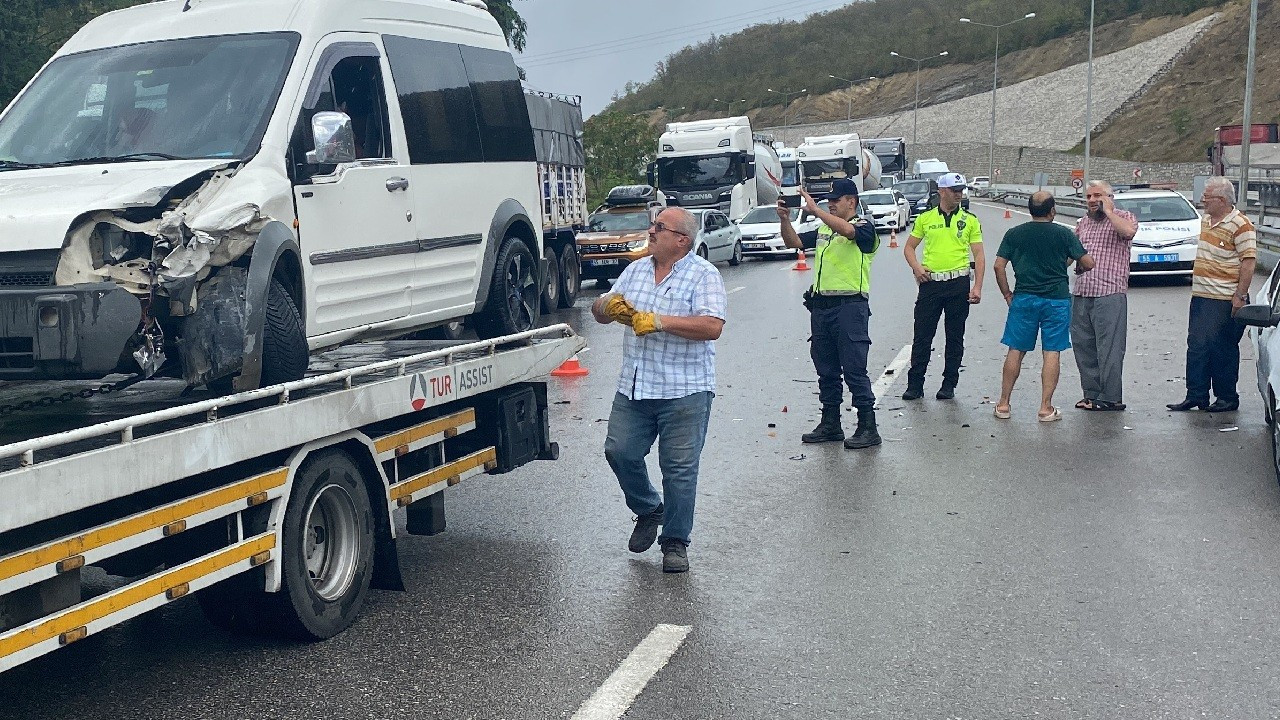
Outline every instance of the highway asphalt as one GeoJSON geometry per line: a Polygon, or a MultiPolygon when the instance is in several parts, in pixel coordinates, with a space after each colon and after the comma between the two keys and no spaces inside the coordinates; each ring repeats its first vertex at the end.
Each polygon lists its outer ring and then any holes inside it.
{"type": "MultiPolygon", "coordinates": [[[[910,341],[915,288],[900,251],[885,247],[874,265],[871,374],[883,389],[879,414],[884,446],[864,452],[798,442],[819,416],[801,292],[811,276],[782,261],[723,268],[730,316],[718,350],[719,385],[703,462],[689,574],[663,575],[658,549],[636,556],[625,549],[632,522],[601,453],[619,360],[622,328],[594,325],[587,305],[601,290],[590,286],[575,307],[547,319],[571,323],[588,337],[587,378],[552,381],[553,429],[562,448],[560,461],[535,463],[509,475],[475,478],[449,491],[449,531],[431,538],[405,537],[398,542],[409,591],[372,593],[356,626],[329,642],[312,644],[228,635],[210,626],[189,598],[0,676],[0,718],[525,718],[616,717],[631,694],[627,718],[1263,718],[1280,714],[1280,499],[1248,347],[1241,368],[1242,407],[1237,414],[1170,414],[1163,405],[1181,399],[1189,286],[1182,280],[1138,281],[1131,290],[1125,413],[1087,413],[1070,408],[1081,395],[1072,357],[1064,354],[1060,423],[1036,422],[1039,356],[1029,356],[1008,422],[991,417],[1004,350],[998,343],[1006,309],[991,278],[968,323],[966,367],[955,401],[934,401],[942,357],[936,352],[925,401],[902,402],[903,381],[882,374],[910,341]],[[674,639],[657,652],[633,651],[650,637],[674,639]]],[[[977,202],[991,260],[1002,232],[1027,217],[977,202]]]]}

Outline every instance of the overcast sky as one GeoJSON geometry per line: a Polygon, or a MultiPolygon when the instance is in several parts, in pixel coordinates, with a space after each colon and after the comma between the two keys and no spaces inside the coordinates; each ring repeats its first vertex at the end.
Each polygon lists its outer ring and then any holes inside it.
{"type": "Polygon", "coordinates": [[[524,53],[515,59],[526,70],[529,86],[537,90],[582,96],[584,116],[599,112],[628,81],[643,82],[652,79],[656,63],[680,48],[707,39],[712,34],[727,35],[751,25],[783,19],[800,20],[814,12],[828,10],[848,4],[849,0],[794,0],[783,3],[772,0],[639,0],[631,3],[614,0],[518,0],[513,4],[528,22],[528,42],[524,53]]]}

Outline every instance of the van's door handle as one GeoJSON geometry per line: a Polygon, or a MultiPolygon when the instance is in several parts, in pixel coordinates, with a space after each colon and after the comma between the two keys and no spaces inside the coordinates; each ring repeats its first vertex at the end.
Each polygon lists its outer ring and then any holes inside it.
{"type": "Polygon", "coordinates": [[[386,189],[390,192],[401,191],[405,191],[409,188],[409,183],[408,179],[401,177],[394,177],[386,180],[386,189]]]}

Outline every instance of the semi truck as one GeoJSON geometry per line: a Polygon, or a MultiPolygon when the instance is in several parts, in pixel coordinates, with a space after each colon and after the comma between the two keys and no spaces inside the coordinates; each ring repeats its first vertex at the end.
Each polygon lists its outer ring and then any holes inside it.
{"type": "Polygon", "coordinates": [[[445,492],[463,481],[505,473],[534,460],[556,460],[558,447],[550,438],[546,384],[540,379],[581,350],[585,341],[564,324],[467,344],[398,341],[344,347],[319,356],[307,378],[207,400],[187,395],[180,380],[157,380],[106,394],[64,383],[22,384],[0,388],[0,595],[0,672],[192,595],[213,624],[237,632],[277,634],[306,641],[332,638],[354,622],[370,590],[405,590],[396,546],[408,537],[445,531],[445,492]],[[105,593],[101,571],[116,579],[105,593]],[[114,410],[146,407],[141,414],[114,410]],[[115,418],[86,424],[92,416],[115,418]]]}
{"type": "MultiPolygon", "coordinates": [[[[1213,174],[1240,179],[1241,145],[1243,138],[1243,125],[1237,124],[1217,127],[1214,132],[1214,140],[1207,150],[1207,158],[1211,165],[1213,174]]],[[[1280,130],[1275,123],[1254,123],[1250,133],[1250,177],[1271,175],[1271,171],[1280,170],[1280,130]]]]}
{"type": "Polygon", "coordinates": [[[901,137],[885,138],[863,139],[863,146],[877,156],[881,164],[882,177],[892,176],[898,179],[903,179],[907,171],[906,146],[905,139],[901,137]]]}
{"type": "Polygon", "coordinates": [[[861,191],[880,188],[881,170],[880,159],[863,145],[857,133],[807,137],[797,149],[797,156],[801,163],[804,187],[811,194],[815,196],[831,192],[833,180],[847,178],[853,180],[861,191]]]}
{"type": "Polygon", "coordinates": [[[781,191],[782,168],[769,136],[753,134],[748,117],[734,117],[667,124],[659,140],[658,153],[648,172],[649,183],[663,192],[668,205],[690,208],[717,208],[733,219],[739,219],[754,207],[775,204],[781,191]]]}
{"type": "Polygon", "coordinates": [[[800,174],[800,166],[797,154],[796,148],[780,147],[775,146],[782,169],[781,194],[785,196],[798,194],[801,185],[800,174]]]}

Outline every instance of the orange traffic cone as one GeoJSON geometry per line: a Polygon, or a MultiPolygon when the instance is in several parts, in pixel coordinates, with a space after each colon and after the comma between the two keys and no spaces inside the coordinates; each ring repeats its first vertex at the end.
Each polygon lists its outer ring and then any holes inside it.
{"type": "Polygon", "coordinates": [[[1012,217],[1011,211],[1007,208],[1004,212],[1004,219],[1011,219],[1012,217]]]}
{"type": "Polygon", "coordinates": [[[812,269],[807,265],[805,253],[803,249],[797,249],[797,254],[798,260],[796,264],[793,268],[793,270],[800,271],[806,271],[812,269]]]}
{"type": "Polygon", "coordinates": [[[579,364],[578,356],[576,354],[559,367],[551,372],[550,375],[558,377],[579,377],[589,375],[589,370],[579,364]]]}
{"type": "Polygon", "coordinates": [[[897,240],[896,230],[891,230],[891,235],[890,239],[889,248],[894,249],[899,247],[897,240]]]}

